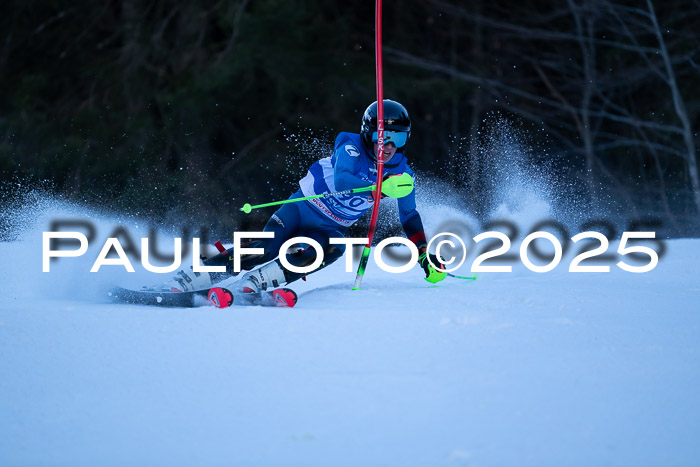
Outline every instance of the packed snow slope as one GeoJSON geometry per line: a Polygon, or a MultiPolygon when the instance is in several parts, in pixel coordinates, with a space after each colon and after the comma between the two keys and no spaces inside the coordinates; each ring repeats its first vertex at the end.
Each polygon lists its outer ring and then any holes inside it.
{"type": "MultiPolygon", "coordinates": [[[[164,279],[140,270],[129,275],[119,266],[104,266],[97,274],[88,272],[103,243],[96,242],[82,258],[59,258],[48,273],[41,272],[41,233],[46,224],[41,219],[16,241],[0,243],[3,273],[0,283],[0,465],[93,465],[400,466],[693,465],[700,457],[700,284],[700,240],[671,240],[656,269],[640,275],[620,270],[612,260],[610,273],[570,273],[570,252],[553,271],[537,274],[515,259],[512,273],[482,273],[475,282],[449,278],[435,287],[425,282],[419,267],[401,275],[384,272],[371,260],[360,292],[350,290],[355,274],[345,272],[344,258],[322,272],[292,285],[301,297],[294,309],[252,307],[171,309],[108,303],[104,291],[112,284],[154,284],[164,279]]],[[[468,274],[471,260],[457,273],[468,274]]],[[[102,227],[112,221],[93,217],[102,227]]]]}

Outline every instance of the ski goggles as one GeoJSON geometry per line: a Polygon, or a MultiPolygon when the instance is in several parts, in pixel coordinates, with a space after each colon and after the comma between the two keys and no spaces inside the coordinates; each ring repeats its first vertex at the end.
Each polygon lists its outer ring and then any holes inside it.
{"type": "MultiPolygon", "coordinates": [[[[408,132],[396,131],[384,131],[384,144],[392,143],[398,148],[403,147],[408,139],[408,132]]],[[[376,143],[378,140],[378,132],[374,131],[372,135],[372,142],[376,143]]]]}

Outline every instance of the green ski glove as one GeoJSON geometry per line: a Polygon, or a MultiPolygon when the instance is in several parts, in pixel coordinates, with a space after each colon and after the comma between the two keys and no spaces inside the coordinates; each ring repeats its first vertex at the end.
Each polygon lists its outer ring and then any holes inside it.
{"type": "Polygon", "coordinates": [[[425,280],[434,284],[445,279],[448,275],[444,270],[444,266],[439,260],[436,255],[424,252],[419,255],[418,263],[424,270],[426,274],[425,280]],[[437,270],[435,266],[440,267],[437,270]],[[427,259],[430,258],[430,261],[427,259]],[[432,264],[429,262],[432,261],[432,264]]]}
{"type": "Polygon", "coordinates": [[[396,198],[401,198],[406,196],[412,192],[414,187],[414,180],[407,172],[400,175],[389,175],[382,181],[382,194],[389,197],[396,198]]]}

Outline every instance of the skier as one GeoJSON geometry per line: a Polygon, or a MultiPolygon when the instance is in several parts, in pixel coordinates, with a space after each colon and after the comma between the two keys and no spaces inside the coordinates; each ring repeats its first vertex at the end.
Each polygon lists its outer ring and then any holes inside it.
{"type": "MultiPolygon", "coordinates": [[[[305,275],[284,269],[277,257],[281,245],[290,238],[304,236],[316,240],[322,247],[325,261],[315,272],[331,264],[344,254],[345,245],[330,244],[329,239],[343,237],[351,225],[373,206],[374,198],[366,193],[356,193],[314,199],[285,204],[275,212],[265,226],[264,231],[274,233],[274,238],[254,240],[244,246],[251,248],[264,248],[265,254],[247,254],[241,256],[241,270],[248,270],[236,284],[239,291],[251,293],[280,287],[296,280],[305,275]]],[[[319,160],[311,166],[306,176],[299,182],[300,188],[290,199],[367,187],[376,184],[377,125],[377,101],[364,110],[360,134],[343,132],[337,136],[333,155],[319,160]]],[[[403,152],[411,131],[411,122],[405,106],[391,100],[384,100],[384,179],[382,185],[382,196],[395,197],[403,195],[397,186],[409,176],[412,187],[414,174],[408,165],[403,152]]],[[[416,210],[415,191],[411,189],[410,193],[398,199],[399,217],[407,238],[415,244],[419,251],[419,263],[425,272],[427,280],[434,283],[446,278],[444,268],[435,255],[427,253],[427,243],[420,215],[416,210]]],[[[183,291],[205,289],[236,274],[233,269],[233,247],[202,263],[206,266],[226,266],[226,273],[197,273],[181,271],[169,285],[170,291],[183,291]]],[[[289,263],[298,267],[308,266],[316,260],[316,252],[311,246],[303,250],[287,255],[289,263]]]]}

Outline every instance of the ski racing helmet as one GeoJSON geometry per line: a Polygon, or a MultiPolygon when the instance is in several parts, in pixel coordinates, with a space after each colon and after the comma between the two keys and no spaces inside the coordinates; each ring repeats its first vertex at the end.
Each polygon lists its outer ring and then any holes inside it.
{"type": "MultiPolygon", "coordinates": [[[[411,125],[411,121],[408,113],[405,107],[401,104],[393,100],[383,99],[384,123],[384,139],[385,143],[393,142],[396,145],[398,153],[402,151],[410,135],[411,125]]],[[[361,138],[366,147],[371,148],[377,140],[377,103],[375,100],[365,111],[362,119],[361,132],[361,138]]]]}

